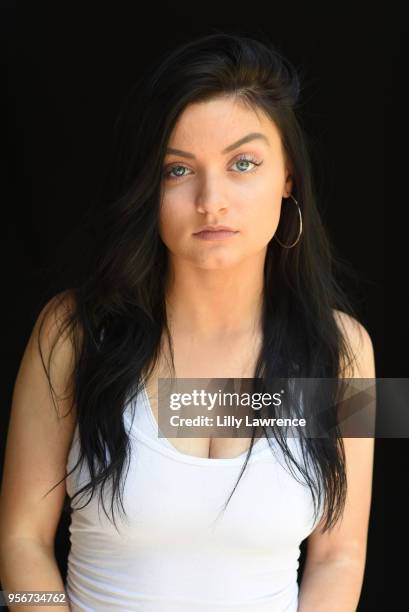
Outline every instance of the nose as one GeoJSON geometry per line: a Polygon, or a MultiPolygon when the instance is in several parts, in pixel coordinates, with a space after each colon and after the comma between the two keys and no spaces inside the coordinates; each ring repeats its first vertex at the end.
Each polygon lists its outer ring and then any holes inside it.
{"type": "Polygon", "coordinates": [[[196,199],[196,208],[199,213],[217,213],[228,209],[228,203],[226,197],[222,195],[222,192],[216,181],[208,179],[204,180],[196,199]]]}

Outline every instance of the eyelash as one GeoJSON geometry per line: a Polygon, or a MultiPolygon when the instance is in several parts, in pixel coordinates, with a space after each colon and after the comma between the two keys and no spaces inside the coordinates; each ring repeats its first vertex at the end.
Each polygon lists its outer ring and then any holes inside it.
{"type": "MultiPolygon", "coordinates": [[[[240,161],[248,161],[254,164],[256,166],[251,170],[247,171],[239,172],[239,174],[247,174],[256,172],[263,162],[262,161],[258,162],[256,158],[251,155],[243,154],[237,158],[233,161],[233,165],[234,164],[240,161]]],[[[171,176],[170,174],[174,169],[180,167],[185,168],[187,167],[182,164],[177,163],[167,169],[164,173],[164,177],[170,180],[175,181],[185,178],[188,175],[178,176],[171,176]]]]}

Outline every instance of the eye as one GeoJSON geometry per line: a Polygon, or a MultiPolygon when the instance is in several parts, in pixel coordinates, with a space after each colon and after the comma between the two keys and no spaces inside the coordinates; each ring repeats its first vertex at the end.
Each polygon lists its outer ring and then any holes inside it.
{"type": "Polygon", "coordinates": [[[238,164],[242,162],[250,163],[254,166],[257,166],[247,172],[240,172],[240,174],[246,174],[250,172],[254,172],[257,171],[257,167],[261,165],[263,161],[256,161],[258,160],[251,155],[242,154],[233,164],[233,165],[238,164]]]}
{"type": "Polygon", "coordinates": [[[174,180],[179,180],[177,179],[182,178],[186,175],[180,174],[178,174],[175,176],[170,173],[175,172],[173,171],[183,169],[187,169],[185,166],[181,165],[177,164],[179,165],[175,165],[169,169],[170,170],[164,172],[164,175],[166,178],[170,178],[174,180]]]}
{"type": "MultiPolygon", "coordinates": [[[[261,165],[263,162],[257,160],[254,156],[250,155],[242,154],[233,162],[233,165],[243,162],[249,163],[256,167],[248,171],[238,172],[240,174],[247,174],[252,173],[257,171],[257,167],[261,165]]],[[[185,177],[187,174],[182,174],[172,175],[172,172],[182,170],[189,170],[186,166],[179,164],[175,164],[166,170],[165,170],[163,174],[165,178],[172,180],[178,180],[185,177]]]]}

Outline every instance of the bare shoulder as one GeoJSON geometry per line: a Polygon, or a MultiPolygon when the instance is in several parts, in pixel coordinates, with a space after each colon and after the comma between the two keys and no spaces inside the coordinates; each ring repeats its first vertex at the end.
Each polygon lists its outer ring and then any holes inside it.
{"type": "MultiPolygon", "coordinates": [[[[47,346],[42,344],[43,340],[47,343],[49,347],[53,345],[55,341],[59,342],[59,347],[66,346],[70,334],[64,332],[63,326],[65,326],[70,316],[75,312],[76,304],[75,296],[73,290],[66,290],[55,295],[44,306],[38,316],[33,329],[29,342],[40,342],[41,348],[47,348],[47,346]]],[[[68,332],[68,325],[65,331],[68,332]]]]}
{"type": "Polygon", "coordinates": [[[52,385],[56,384],[62,393],[71,383],[70,379],[74,368],[76,355],[80,348],[82,337],[82,332],[78,323],[72,327],[71,316],[75,313],[76,303],[74,294],[70,289],[57,294],[48,301],[42,309],[36,321],[28,343],[28,350],[34,358],[40,359],[52,385]]]}
{"type": "Polygon", "coordinates": [[[366,328],[355,318],[339,310],[333,309],[334,316],[339,329],[349,349],[351,360],[344,360],[340,368],[340,374],[347,378],[371,378],[375,377],[375,368],[374,349],[372,340],[366,328]]]}

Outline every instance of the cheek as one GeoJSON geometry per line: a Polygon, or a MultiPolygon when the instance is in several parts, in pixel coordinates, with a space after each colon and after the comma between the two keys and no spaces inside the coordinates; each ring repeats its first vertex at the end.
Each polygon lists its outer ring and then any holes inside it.
{"type": "Polygon", "coordinates": [[[173,235],[173,234],[177,233],[177,229],[181,223],[180,212],[178,209],[177,202],[172,202],[166,199],[164,199],[161,206],[159,216],[159,232],[161,236],[162,240],[173,235]]]}
{"type": "Polygon", "coordinates": [[[163,242],[168,246],[175,243],[180,239],[181,233],[191,226],[191,219],[189,219],[188,209],[181,200],[173,200],[165,198],[162,203],[159,216],[159,232],[163,242]]]}
{"type": "Polygon", "coordinates": [[[255,241],[260,242],[265,244],[271,240],[275,233],[279,222],[282,203],[281,201],[281,197],[273,198],[260,200],[247,211],[246,218],[246,224],[249,235],[253,236],[255,241]]]}

